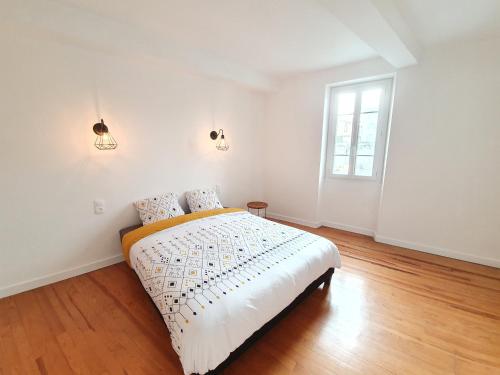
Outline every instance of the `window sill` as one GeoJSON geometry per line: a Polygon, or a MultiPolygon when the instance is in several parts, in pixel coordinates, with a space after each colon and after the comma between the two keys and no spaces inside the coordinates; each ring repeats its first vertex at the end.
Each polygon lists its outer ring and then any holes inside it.
{"type": "Polygon", "coordinates": [[[325,177],[325,180],[344,180],[357,181],[376,182],[380,182],[380,180],[378,176],[373,176],[369,177],[365,176],[342,175],[327,174],[325,177]]]}

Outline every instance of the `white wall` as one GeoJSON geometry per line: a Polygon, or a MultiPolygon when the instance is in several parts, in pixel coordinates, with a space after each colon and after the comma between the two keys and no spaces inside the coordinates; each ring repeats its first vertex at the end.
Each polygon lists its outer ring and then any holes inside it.
{"type": "Polygon", "coordinates": [[[281,90],[265,96],[236,85],[175,70],[158,60],[116,55],[74,47],[64,43],[16,35],[13,29],[0,33],[1,54],[0,111],[2,118],[0,153],[2,210],[0,216],[0,296],[12,293],[120,260],[119,228],[139,221],[130,202],[163,191],[181,192],[201,186],[221,185],[223,204],[240,207],[248,200],[263,198],[270,202],[270,212],[312,225],[322,222],[339,224],[347,228],[375,231],[379,240],[499,266],[500,250],[496,236],[500,227],[499,130],[500,55],[498,41],[434,49],[425,54],[419,66],[398,71],[392,132],[380,213],[378,209],[378,187],[357,181],[323,180],[320,172],[325,84],[393,72],[390,66],[381,60],[372,60],[285,81],[281,90]],[[116,151],[104,152],[94,149],[91,126],[103,116],[120,145],[116,151]],[[208,136],[213,124],[224,129],[231,147],[227,153],[217,151],[208,136]],[[107,207],[105,215],[93,215],[92,200],[105,199],[107,207]]]}
{"type": "Polygon", "coordinates": [[[385,179],[380,205],[375,187],[364,181],[324,180],[320,171],[325,85],[332,83],[394,72],[383,60],[371,60],[305,76],[285,82],[281,90],[270,96],[267,104],[268,114],[264,196],[270,202],[270,213],[312,224],[333,223],[345,228],[367,232],[374,231],[378,240],[486,264],[500,266],[500,247],[497,236],[500,225],[500,182],[497,170],[500,165],[500,108],[498,104],[500,88],[500,46],[499,39],[468,44],[441,46],[425,52],[418,66],[398,70],[392,126],[385,179]]]}
{"type": "Polygon", "coordinates": [[[500,228],[500,39],[469,44],[437,48],[426,55],[420,66],[399,72],[387,169],[379,215],[377,234],[379,240],[405,245],[409,243],[414,247],[473,261],[500,266],[500,243],[498,239],[500,228]]]}
{"type": "Polygon", "coordinates": [[[223,204],[230,206],[242,206],[247,201],[261,198],[261,174],[260,129],[263,121],[264,99],[262,94],[228,83],[170,70],[159,61],[138,59],[132,56],[114,56],[43,39],[21,37],[11,30],[0,35],[1,52],[0,111],[2,115],[2,133],[0,137],[0,165],[2,173],[0,189],[2,204],[0,219],[0,296],[15,292],[102,265],[118,261],[121,253],[118,230],[139,220],[131,204],[134,200],[162,192],[174,191],[180,193],[192,188],[220,185],[223,204]],[[102,116],[120,145],[115,151],[99,151],[92,146],[95,138],[91,128],[102,116]],[[215,150],[215,143],[208,138],[213,123],[216,128],[223,127],[231,149],[226,153],[215,150]],[[107,209],[104,215],[93,215],[93,202],[96,198],[105,200],[107,209]]]}
{"type": "Polygon", "coordinates": [[[269,211],[273,214],[301,220],[310,225],[317,225],[321,222],[335,223],[363,231],[373,231],[375,227],[379,187],[378,182],[354,181],[338,179],[325,179],[321,172],[322,152],[323,116],[326,84],[347,81],[363,77],[368,77],[392,72],[391,66],[380,59],[376,59],[304,76],[284,82],[281,89],[269,96],[267,105],[268,115],[266,131],[267,135],[265,178],[265,196],[270,204],[269,211]]]}

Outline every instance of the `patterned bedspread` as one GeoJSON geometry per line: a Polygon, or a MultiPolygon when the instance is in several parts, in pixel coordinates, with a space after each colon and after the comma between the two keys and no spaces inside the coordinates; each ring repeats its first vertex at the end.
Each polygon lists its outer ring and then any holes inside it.
{"type": "Polygon", "coordinates": [[[218,215],[192,221],[152,234],[133,245],[130,254],[131,262],[144,287],[162,314],[170,332],[173,347],[179,355],[185,373],[204,373],[214,368],[258,329],[282,310],[314,280],[331,267],[340,267],[340,256],[334,244],[319,236],[257,217],[246,212],[237,212],[218,215]]]}

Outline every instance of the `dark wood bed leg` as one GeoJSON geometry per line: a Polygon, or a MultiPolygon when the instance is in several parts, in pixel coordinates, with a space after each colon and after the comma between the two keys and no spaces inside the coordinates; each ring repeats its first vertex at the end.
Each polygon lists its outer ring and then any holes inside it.
{"type": "Polygon", "coordinates": [[[328,288],[329,287],[333,276],[334,270],[334,268],[330,268],[324,275],[324,288],[328,288]]]}

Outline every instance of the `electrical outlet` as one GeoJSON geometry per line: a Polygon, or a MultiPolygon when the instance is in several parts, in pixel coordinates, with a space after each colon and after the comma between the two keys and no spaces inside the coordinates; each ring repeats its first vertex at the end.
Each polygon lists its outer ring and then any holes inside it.
{"type": "Polygon", "coordinates": [[[99,214],[103,214],[105,211],[105,204],[104,200],[94,200],[94,213],[98,215],[99,214]]]}

